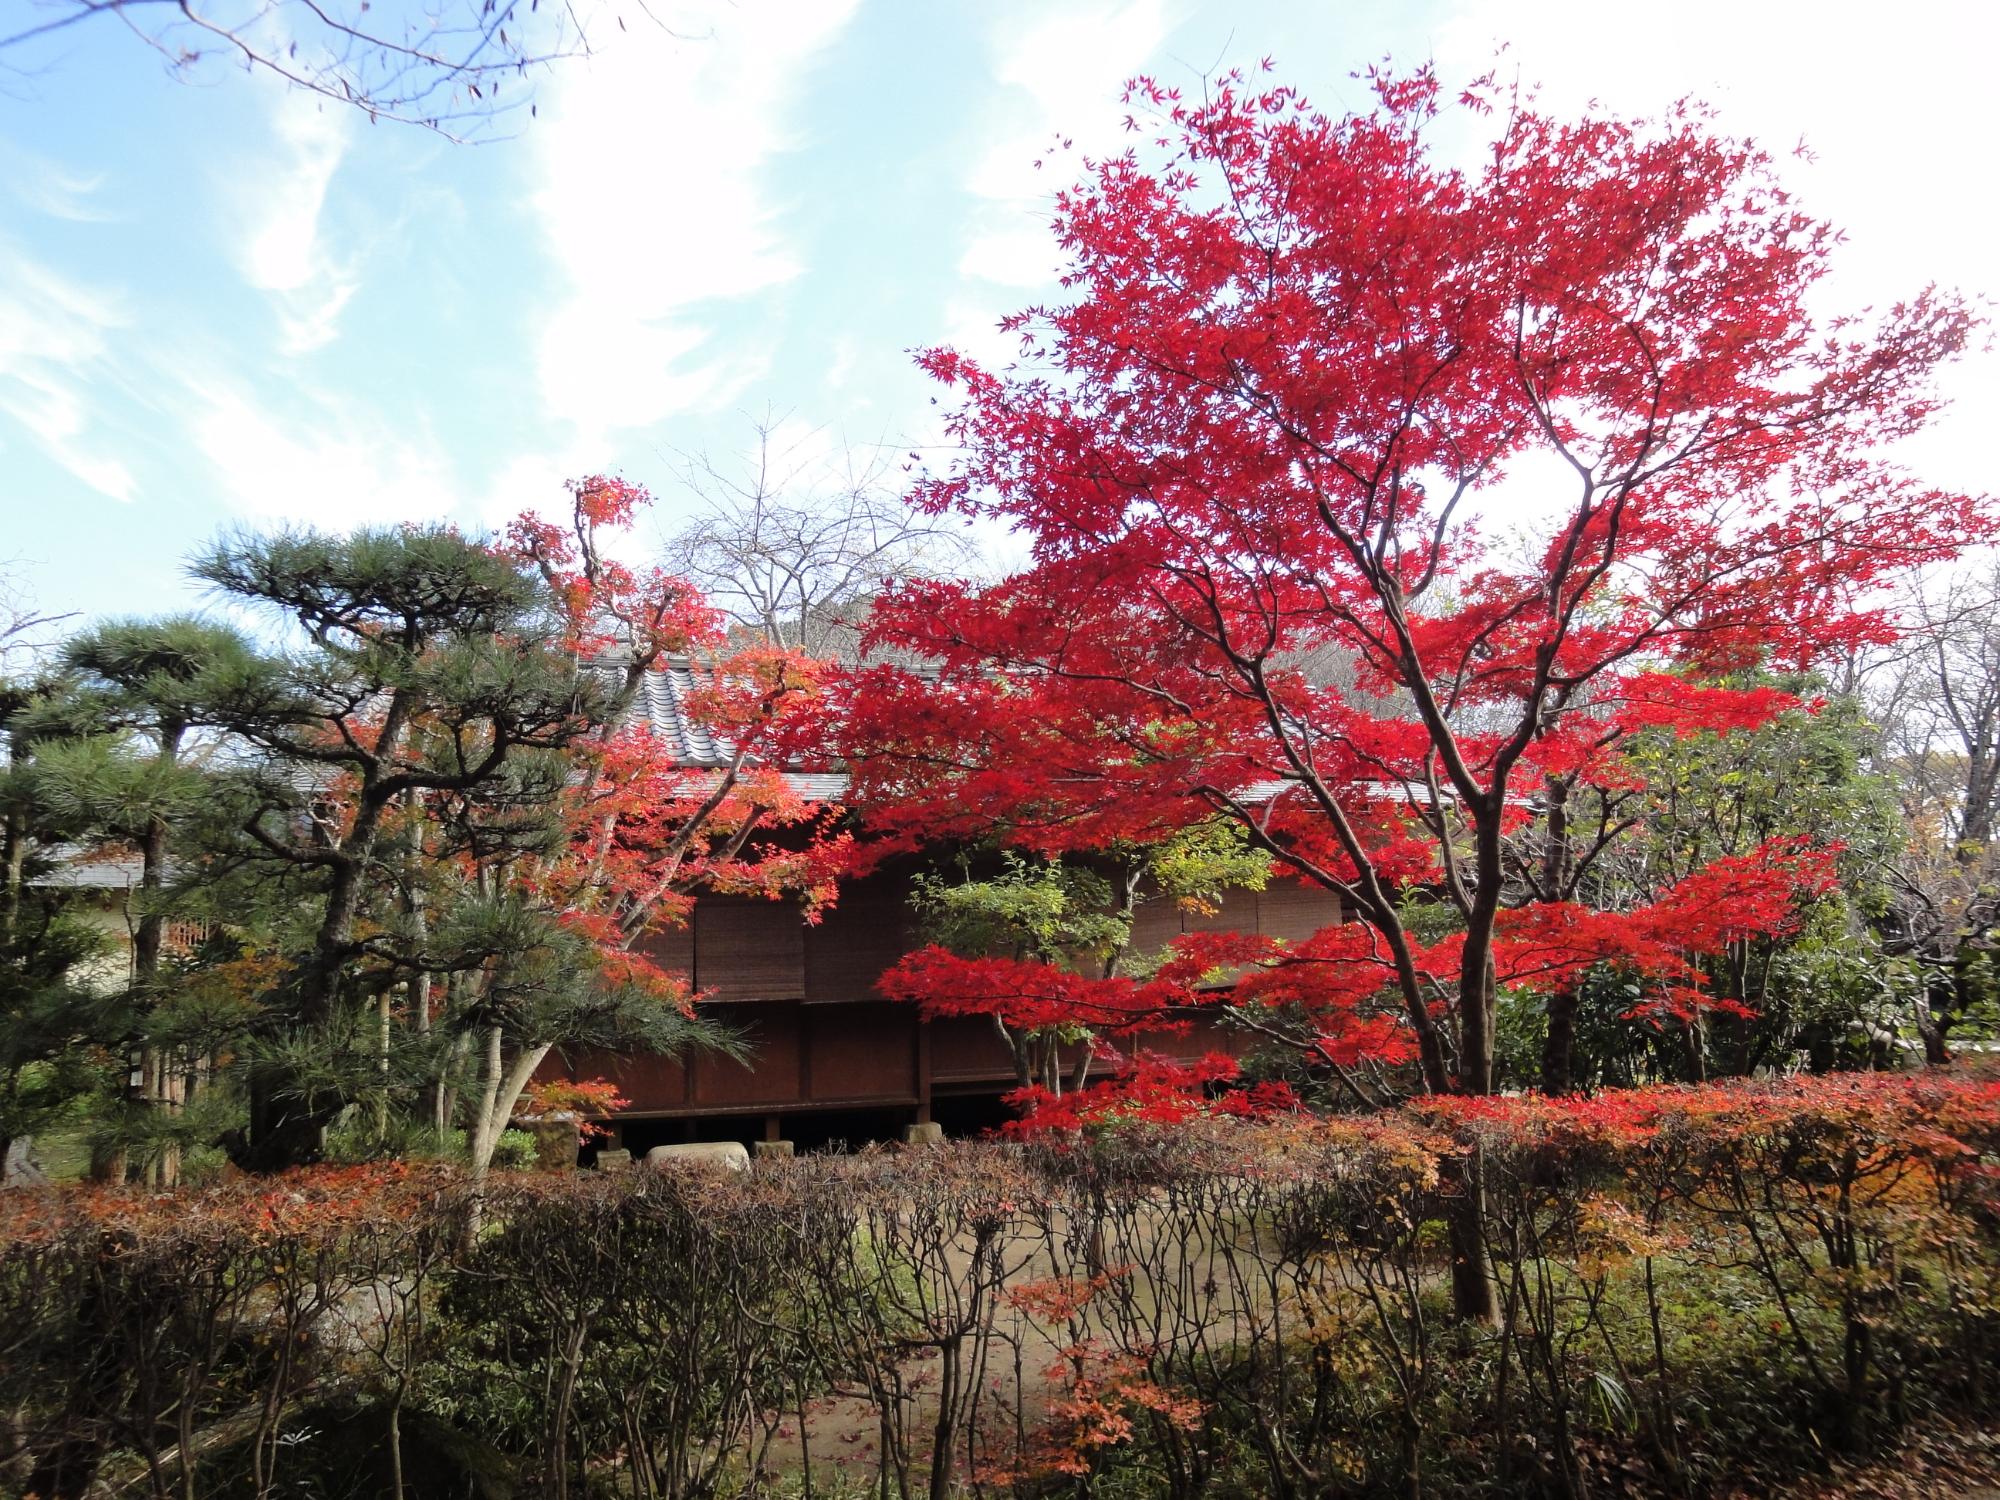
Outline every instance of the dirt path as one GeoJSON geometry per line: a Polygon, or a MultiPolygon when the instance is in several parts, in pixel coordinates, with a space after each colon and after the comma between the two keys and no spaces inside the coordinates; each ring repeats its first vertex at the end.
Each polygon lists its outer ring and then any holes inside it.
{"type": "Polygon", "coordinates": [[[1916,1431],[1892,1454],[1857,1464],[1836,1463],[1832,1475],[1787,1485],[1776,1491],[1743,1489],[1727,1492],[1731,1500],[1752,1495],[1773,1496],[1778,1500],[1924,1500],[2000,1500],[2000,1430],[1985,1426],[1942,1425],[1916,1431]]]}

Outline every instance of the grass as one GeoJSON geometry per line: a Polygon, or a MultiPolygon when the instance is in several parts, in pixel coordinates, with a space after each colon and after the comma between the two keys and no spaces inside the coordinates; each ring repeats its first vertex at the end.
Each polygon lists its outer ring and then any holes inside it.
{"type": "Polygon", "coordinates": [[[92,1153],[85,1129],[80,1124],[49,1131],[34,1138],[31,1156],[50,1181],[78,1181],[88,1176],[92,1153]]]}

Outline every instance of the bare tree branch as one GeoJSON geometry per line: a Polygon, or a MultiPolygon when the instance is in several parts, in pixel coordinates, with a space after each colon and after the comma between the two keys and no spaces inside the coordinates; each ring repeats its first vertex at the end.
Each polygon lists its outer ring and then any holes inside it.
{"type": "Polygon", "coordinates": [[[24,54],[41,42],[93,23],[120,23],[185,80],[228,65],[275,75],[291,85],[382,120],[417,125],[456,140],[492,137],[496,122],[533,108],[534,87],[540,73],[556,61],[590,55],[613,32],[628,29],[627,18],[662,27],[646,0],[384,0],[33,0],[26,19],[0,31],[0,59],[24,54]]]}
{"type": "Polygon", "coordinates": [[[47,612],[37,609],[22,576],[23,566],[18,559],[0,560],[0,677],[32,662],[55,643],[58,626],[77,617],[75,612],[47,612]]]}
{"type": "Polygon", "coordinates": [[[1906,636],[1850,671],[1880,732],[1879,764],[1897,788],[1908,838],[1889,875],[1892,900],[1885,921],[1888,951],[1916,962],[1923,975],[1917,1025],[1932,1062],[1945,1060],[1949,1033],[1977,1007],[1982,989],[1968,962],[1993,947],[2000,929],[2000,851],[1994,844],[2000,825],[2000,561],[1990,561],[1984,570],[1937,577],[1915,593],[1905,612],[1906,636]]]}
{"type": "Polygon", "coordinates": [[[974,560],[975,548],[961,526],[939,523],[907,506],[892,485],[892,455],[883,447],[841,447],[829,454],[819,432],[788,430],[786,418],[768,412],[754,423],[754,443],[741,459],[720,464],[705,452],[679,454],[679,479],[697,502],[696,514],[666,545],[666,566],[695,582],[737,625],[777,644],[828,658],[851,655],[869,604],[884,586],[899,579],[958,572],[974,560]]]}

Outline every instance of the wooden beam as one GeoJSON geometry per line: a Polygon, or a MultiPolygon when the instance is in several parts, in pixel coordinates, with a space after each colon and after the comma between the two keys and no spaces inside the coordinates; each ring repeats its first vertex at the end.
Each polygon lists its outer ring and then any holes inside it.
{"type": "Polygon", "coordinates": [[[918,1102],[916,1118],[918,1123],[929,1123],[932,1118],[932,1072],[931,1035],[929,1022],[920,1016],[914,1029],[915,1034],[917,1091],[918,1102]]]}

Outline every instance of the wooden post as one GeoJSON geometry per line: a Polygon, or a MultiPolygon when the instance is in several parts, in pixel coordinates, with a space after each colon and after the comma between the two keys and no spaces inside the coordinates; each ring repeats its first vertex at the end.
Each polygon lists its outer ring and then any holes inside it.
{"type": "Polygon", "coordinates": [[[917,1104],[916,1123],[929,1124],[932,1118],[932,1056],[930,1027],[928,1021],[920,1017],[916,1020],[916,1041],[917,1104]]]}

